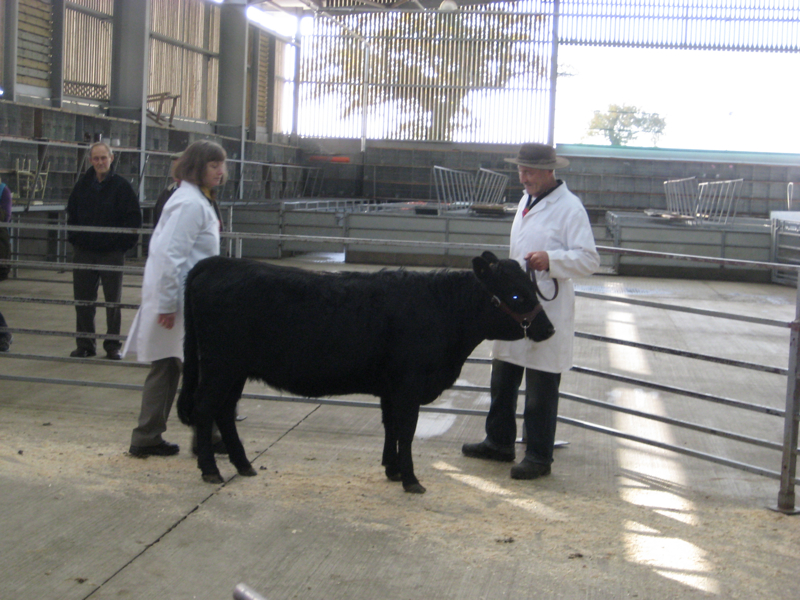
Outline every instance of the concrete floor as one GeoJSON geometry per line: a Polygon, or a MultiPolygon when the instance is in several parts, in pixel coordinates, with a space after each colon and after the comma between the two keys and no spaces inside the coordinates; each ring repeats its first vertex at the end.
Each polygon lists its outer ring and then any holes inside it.
{"type": "MultiPolygon", "coordinates": [[[[412,496],[384,478],[380,463],[382,431],[378,409],[243,399],[240,433],[259,476],[241,479],[227,460],[219,463],[227,482],[219,487],[202,483],[189,449],[189,432],[172,417],[166,437],[182,446],[178,457],[135,459],[126,454],[146,371],[128,359],[121,364],[98,360],[40,360],[35,357],[66,357],[75,344],[71,338],[16,333],[11,354],[0,356],[0,598],[85,599],[226,599],[242,581],[269,599],[440,598],[444,599],[797,598],[800,519],[766,510],[776,502],[779,483],[773,479],[562,423],[557,436],[570,444],[557,451],[552,476],[531,483],[510,480],[507,466],[462,457],[461,443],[482,439],[483,421],[480,417],[423,413],[414,447],[415,471],[429,492],[412,496]],[[24,381],[26,377],[54,379],[62,383],[24,381]],[[118,390],[85,382],[119,385],[118,390]]],[[[577,330],[782,367],[787,365],[788,331],[579,297],[577,330]]],[[[787,378],[578,338],[575,364],[782,409],[787,378]]],[[[579,289],[789,321],[794,317],[794,289],[771,285],[595,276],[578,282],[579,289]]],[[[565,374],[561,391],[781,443],[782,420],[573,372],[565,374]]],[[[563,399],[562,415],[778,472],[780,453],[563,399]]],[[[71,332],[75,320],[72,307],[0,301],[0,308],[12,327],[71,332]]],[[[27,272],[2,284],[2,295],[71,300],[70,273],[27,272]]],[[[487,394],[452,389],[434,405],[486,410],[487,394]]],[[[467,363],[458,384],[487,386],[489,373],[486,365],[467,363]]],[[[292,261],[310,268],[358,269],[322,259],[292,261]]],[[[127,275],[124,302],[137,303],[139,278],[127,275]]],[[[256,394],[274,393],[252,382],[245,391],[256,394]]],[[[123,312],[123,331],[127,331],[134,312],[123,312]]],[[[475,356],[487,357],[490,345],[479,346],[475,356]]]]}

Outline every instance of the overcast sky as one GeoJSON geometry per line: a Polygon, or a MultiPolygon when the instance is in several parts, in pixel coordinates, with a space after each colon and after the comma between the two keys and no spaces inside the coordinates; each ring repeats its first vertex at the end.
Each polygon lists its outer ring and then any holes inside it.
{"type": "MultiPolygon", "coordinates": [[[[800,153],[800,85],[796,82],[800,68],[800,55],[708,51],[627,49],[614,48],[559,46],[559,62],[561,68],[574,72],[576,76],[559,78],[557,91],[556,143],[608,143],[601,137],[585,137],[594,110],[606,111],[609,104],[632,105],[646,112],[657,113],[666,119],[667,126],[658,147],[671,148],[800,153]]],[[[653,146],[649,136],[641,136],[634,145],[653,146]]]]}

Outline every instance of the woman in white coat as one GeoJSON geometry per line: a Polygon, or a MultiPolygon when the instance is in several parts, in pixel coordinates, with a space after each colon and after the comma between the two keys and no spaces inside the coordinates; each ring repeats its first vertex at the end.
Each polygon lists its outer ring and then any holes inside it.
{"type": "Polygon", "coordinates": [[[129,352],[136,353],[138,362],[151,362],[151,369],[145,381],[138,424],[132,433],[129,454],[137,457],[175,455],[180,447],[162,438],[178,386],[183,364],[183,293],[186,276],[191,268],[202,259],[219,254],[221,221],[213,190],[226,179],[225,150],[214,142],[203,140],[192,143],[184,152],[174,167],[174,176],[181,184],[167,202],[150,241],[142,288],[142,300],[123,349],[123,356],[129,352]]]}
{"type": "Polygon", "coordinates": [[[533,479],[550,473],[553,455],[561,374],[572,367],[574,330],[574,289],[571,277],[592,275],[600,264],[587,212],[578,197],[571,193],[564,182],[555,178],[554,169],[567,166],[570,162],[557,155],[551,146],[543,144],[526,144],[521,147],[517,158],[505,160],[518,165],[519,176],[526,192],[519,205],[511,230],[510,256],[534,274],[544,299],[542,304],[556,332],[550,339],[537,343],[526,338],[515,342],[498,341],[494,343],[491,382],[491,404],[486,423],[486,438],[482,442],[462,445],[463,454],[470,457],[511,462],[515,459],[517,397],[524,374],[526,379],[526,395],[524,421],[527,444],[525,458],[511,469],[511,477],[517,479],[533,479]]]}

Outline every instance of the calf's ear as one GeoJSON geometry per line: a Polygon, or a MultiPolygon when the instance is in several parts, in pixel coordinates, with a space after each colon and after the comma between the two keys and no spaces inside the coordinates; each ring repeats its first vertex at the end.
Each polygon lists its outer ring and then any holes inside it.
{"type": "Polygon", "coordinates": [[[489,251],[484,251],[481,256],[485,260],[490,264],[495,264],[499,262],[499,260],[496,255],[489,251]]]}
{"type": "Polygon", "coordinates": [[[473,271],[480,281],[486,281],[489,276],[491,272],[491,267],[489,263],[482,257],[474,257],[472,261],[473,267],[473,271]]]}

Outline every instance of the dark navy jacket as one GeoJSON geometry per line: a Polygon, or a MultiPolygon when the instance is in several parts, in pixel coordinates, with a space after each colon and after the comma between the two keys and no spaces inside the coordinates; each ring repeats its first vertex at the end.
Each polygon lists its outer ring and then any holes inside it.
{"type": "MultiPolygon", "coordinates": [[[[142,224],[142,217],[137,195],[128,181],[111,170],[102,181],[98,183],[94,168],[90,167],[77,183],[70,195],[67,206],[67,224],[83,226],[140,228],[142,224]]],[[[96,252],[127,251],[137,243],[138,234],[88,232],[69,231],[67,240],[77,248],[96,252]]]]}

